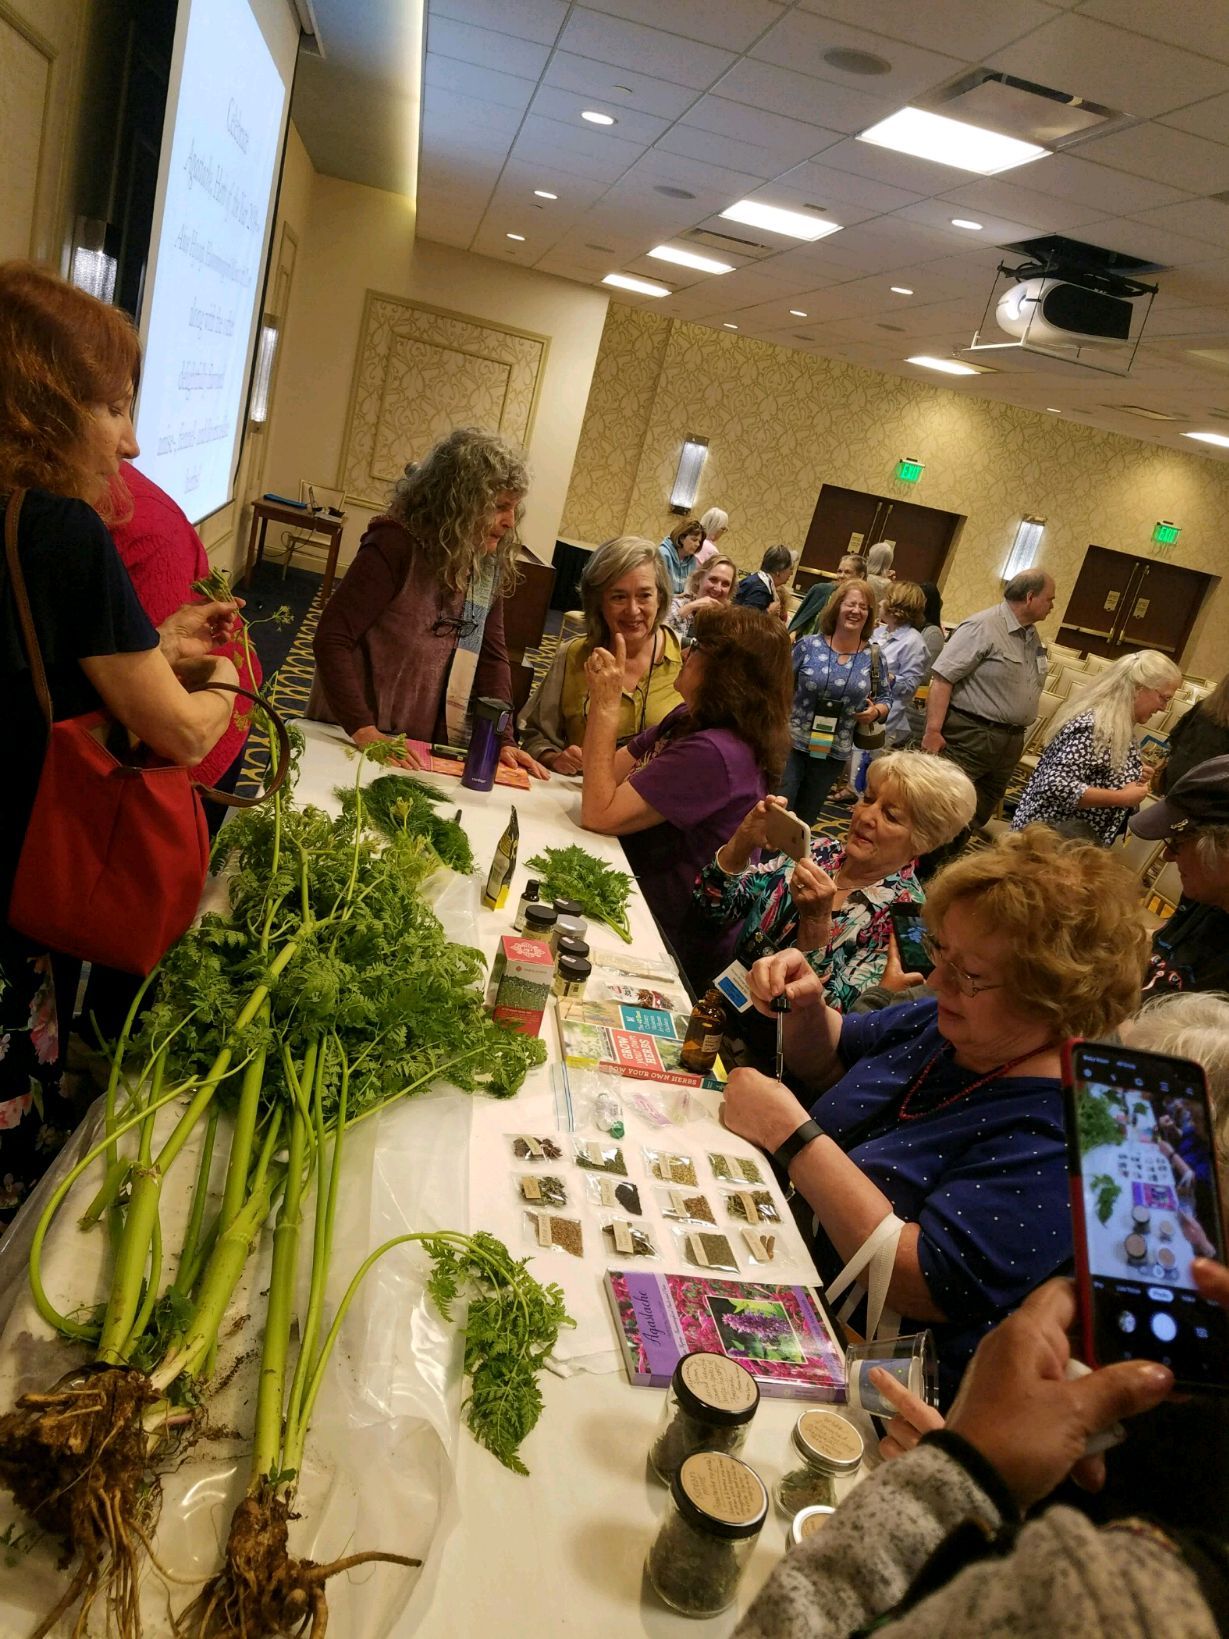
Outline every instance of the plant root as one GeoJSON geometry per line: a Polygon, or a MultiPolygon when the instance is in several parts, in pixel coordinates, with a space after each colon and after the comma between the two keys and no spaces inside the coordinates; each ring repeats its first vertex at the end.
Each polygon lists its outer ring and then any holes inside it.
{"type": "Polygon", "coordinates": [[[324,1565],[291,1556],[288,1546],[289,1501],[267,1487],[240,1502],[231,1519],[224,1570],[211,1580],[177,1622],[176,1632],[185,1639],[291,1639],[306,1633],[309,1639],[324,1639],[329,1621],[325,1585],[329,1578],[358,1565],[375,1561],[418,1567],[420,1560],[396,1554],[372,1551],[347,1556],[324,1565]]]}
{"type": "Polygon", "coordinates": [[[41,1639],[79,1601],[74,1634],[85,1633],[92,1605],[102,1595],[108,1608],[110,1630],[125,1639],[135,1639],[140,1632],[139,1601],[141,1511],[148,1508],[147,1443],[142,1424],[144,1411],[156,1395],[145,1375],[125,1367],[86,1367],[66,1375],[49,1390],[23,1395],[13,1410],[0,1418],[0,1480],[17,1502],[39,1525],[64,1543],[63,1567],[79,1560],[73,1581],[30,1638],[41,1639]]]}

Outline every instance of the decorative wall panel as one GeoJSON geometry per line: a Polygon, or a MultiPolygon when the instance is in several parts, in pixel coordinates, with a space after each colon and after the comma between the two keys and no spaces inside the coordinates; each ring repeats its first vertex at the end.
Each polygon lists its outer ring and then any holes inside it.
{"type": "Polygon", "coordinates": [[[546,338],[369,291],[365,307],[339,486],[368,505],[383,506],[390,485],[401,476],[403,468],[456,425],[476,425],[499,433],[518,445],[527,444],[548,344],[546,338]]]}
{"type": "Polygon", "coordinates": [[[18,27],[0,10],[0,157],[0,260],[29,257],[35,249],[35,216],[40,166],[43,153],[51,69],[50,47],[40,48],[25,30],[18,27]]]}

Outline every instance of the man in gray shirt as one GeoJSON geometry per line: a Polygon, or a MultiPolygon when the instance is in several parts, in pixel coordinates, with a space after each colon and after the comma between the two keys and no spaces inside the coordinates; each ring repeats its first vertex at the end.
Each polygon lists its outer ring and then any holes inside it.
{"type": "Polygon", "coordinates": [[[1050,614],[1056,590],[1053,578],[1041,569],[1029,569],[1017,575],[1004,587],[1004,601],[967,619],[956,628],[933,665],[922,750],[949,755],[970,777],[977,792],[976,824],[985,825],[1002,798],[1018,762],[1029,729],[1036,716],[1048,659],[1034,626],[1050,614]]]}

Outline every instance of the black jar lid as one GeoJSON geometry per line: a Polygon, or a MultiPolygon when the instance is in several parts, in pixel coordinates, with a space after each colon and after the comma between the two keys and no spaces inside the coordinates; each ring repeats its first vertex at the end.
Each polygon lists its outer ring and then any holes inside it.
{"type": "Polygon", "coordinates": [[[768,1495],[762,1480],[749,1465],[725,1453],[703,1450],[685,1458],[671,1481],[671,1496],[680,1514],[689,1524],[711,1536],[726,1540],[740,1540],[757,1536],[767,1514],[768,1495]]]}
{"type": "Polygon", "coordinates": [[[557,967],[558,977],[569,982],[582,982],[588,978],[592,970],[591,962],[585,957],[561,954],[558,960],[557,967]]]}
{"type": "Polygon", "coordinates": [[[590,959],[590,946],[585,940],[562,933],[558,938],[557,955],[561,958],[565,955],[572,957],[590,959]]]}
{"type": "Polygon", "coordinates": [[[565,898],[555,898],[553,902],[554,908],[560,917],[567,916],[579,919],[583,917],[583,908],[580,902],[565,898]]]}
{"type": "Polygon", "coordinates": [[[525,884],[521,897],[531,902],[538,900],[539,896],[540,884],[537,879],[528,879],[525,884]]]}
{"type": "Polygon", "coordinates": [[[546,929],[552,928],[557,920],[557,914],[553,907],[544,903],[532,902],[526,906],[525,915],[525,928],[546,929]]]}
{"type": "Polygon", "coordinates": [[[671,1389],[683,1410],[700,1421],[721,1427],[735,1427],[750,1422],[758,1406],[760,1393],[757,1383],[744,1367],[722,1354],[710,1351],[695,1351],[682,1357],[677,1364],[672,1377],[671,1389]]]}

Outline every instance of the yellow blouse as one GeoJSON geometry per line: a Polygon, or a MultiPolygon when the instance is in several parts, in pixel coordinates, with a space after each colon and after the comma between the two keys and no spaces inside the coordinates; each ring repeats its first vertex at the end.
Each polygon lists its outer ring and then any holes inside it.
{"type": "MultiPolygon", "coordinates": [[[[660,631],[664,641],[661,655],[644,675],[633,692],[623,691],[616,735],[620,745],[646,728],[657,724],[682,702],[675,685],[683,660],[678,637],[670,628],[662,627],[660,631]]],[[[569,644],[563,663],[561,714],[564,745],[582,745],[588,708],[588,687],[584,667],[586,658],[584,638],[577,638],[569,644]]]]}

